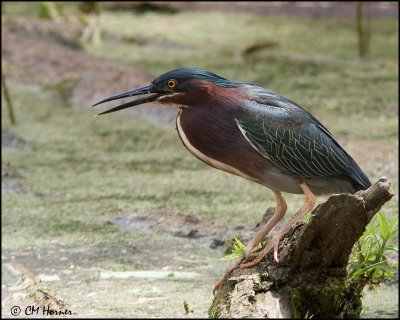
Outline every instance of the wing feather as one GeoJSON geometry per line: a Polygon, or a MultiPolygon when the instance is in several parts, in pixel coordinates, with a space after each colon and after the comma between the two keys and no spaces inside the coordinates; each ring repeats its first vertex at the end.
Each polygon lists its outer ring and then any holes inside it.
{"type": "Polygon", "coordinates": [[[278,96],[269,97],[273,103],[262,103],[255,101],[249,101],[240,118],[235,119],[240,130],[249,143],[263,156],[271,161],[278,167],[295,175],[308,178],[325,176],[348,177],[364,187],[370,186],[369,180],[351,157],[342,148],[333,137],[331,133],[310,114],[289,100],[281,100],[277,103],[278,96]],[[282,102],[286,103],[286,108],[282,107],[282,102]]]}

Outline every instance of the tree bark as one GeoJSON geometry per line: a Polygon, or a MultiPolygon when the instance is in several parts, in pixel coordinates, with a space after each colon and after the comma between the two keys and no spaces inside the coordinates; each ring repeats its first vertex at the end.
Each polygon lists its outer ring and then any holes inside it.
{"type": "Polygon", "coordinates": [[[271,253],[257,266],[245,270],[235,269],[218,291],[209,310],[209,317],[214,318],[258,317],[274,318],[359,318],[361,310],[361,300],[359,294],[346,282],[347,276],[346,268],[353,246],[363,233],[366,226],[383,205],[393,197],[390,183],[386,177],[382,177],[375,184],[365,191],[360,191],[355,194],[345,194],[333,195],[324,203],[315,208],[308,223],[300,222],[291,229],[280,242],[279,249],[279,264],[274,261],[271,253]]]}

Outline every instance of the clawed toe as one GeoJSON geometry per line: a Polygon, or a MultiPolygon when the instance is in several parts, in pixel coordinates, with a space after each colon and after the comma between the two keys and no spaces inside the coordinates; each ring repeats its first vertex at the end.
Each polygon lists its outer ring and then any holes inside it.
{"type": "Polygon", "coordinates": [[[225,276],[221,278],[215,285],[213,290],[213,294],[215,297],[216,292],[219,290],[222,285],[224,280],[225,280],[225,276]]]}
{"type": "Polygon", "coordinates": [[[279,263],[278,254],[279,239],[277,239],[277,240],[269,242],[265,248],[259,252],[253,253],[253,255],[255,258],[254,260],[247,263],[241,264],[239,267],[241,270],[252,267],[260,263],[269,252],[273,249],[274,249],[274,260],[279,263]]]}
{"type": "Polygon", "coordinates": [[[232,262],[231,263],[227,269],[225,273],[215,285],[213,291],[214,296],[216,292],[220,287],[221,287],[226,278],[230,275],[232,271],[238,267],[243,260],[244,259],[244,255],[243,257],[238,258],[232,262]]]}
{"type": "Polygon", "coordinates": [[[250,252],[244,254],[244,256],[243,260],[247,260],[245,261],[251,260],[257,256],[259,252],[256,247],[255,249],[254,249],[250,252]]]}
{"type": "Polygon", "coordinates": [[[277,241],[274,247],[274,259],[278,264],[279,262],[278,255],[278,251],[279,241],[277,241]]]}

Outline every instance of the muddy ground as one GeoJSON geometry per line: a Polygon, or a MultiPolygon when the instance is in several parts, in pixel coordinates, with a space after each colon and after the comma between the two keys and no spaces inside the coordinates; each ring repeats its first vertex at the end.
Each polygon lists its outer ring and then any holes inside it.
{"type": "MultiPolygon", "coordinates": [[[[223,273],[227,263],[221,261],[221,253],[228,234],[236,233],[246,240],[257,228],[257,222],[246,225],[228,226],[209,221],[205,219],[179,212],[152,212],[145,215],[127,212],[109,220],[110,224],[117,226],[129,236],[138,238],[137,246],[123,246],[113,247],[104,242],[100,242],[71,249],[47,250],[38,251],[33,243],[22,250],[14,251],[4,248],[2,254],[2,315],[10,316],[11,307],[17,305],[21,307],[23,317],[27,306],[51,303],[57,308],[64,307],[72,312],[72,317],[169,317],[204,317],[212,299],[212,288],[219,275],[223,273]],[[107,260],[119,261],[131,263],[132,269],[119,269],[112,265],[107,269],[107,260]],[[92,266],[102,260],[102,268],[92,266]],[[189,304],[185,310],[184,303],[189,304]]],[[[153,75],[134,67],[98,58],[84,52],[71,34],[53,23],[27,19],[14,19],[2,23],[2,57],[8,79],[13,83],[35,86],[49,87],[49,83],[55,83],[69,79],[66,98],[71,105],[89,105],[103,97],[103,92],[116,92],[143,84],[152,79],[153,75]]],[[[387,172],[395,178],[398,174],[398,144],[391,141],[344,140],[345,146],[357,160],[367,157],[372,172],[387,172]],[[374,150],[373,154],[366,154],[364,150],[374,150]]],[[[168,126],[172,126],[176,111],[155,107],[131,110],[132,115],[140,116],[168,126]]],[[[2,147],[19,148],[23,142],[5,132],[2,138],[2,147]]],[[[2,187],[8,189],[7,179],[18,179],[18,172],[4,170],[2,187]]],[[[396,315],[397,310],[389,310],[383,305],[376,308],[385,315],[396,315]]],[[[57,247],[57,243],[52,243],[51,248],[57,247]]]]}
{"type": "Polygon", "coordinates": [[[225,264],[220,259],[220,252],[226,240],[226,235],[235,233],[245,240],[257,227],[233,226],[230,231],[224,226],[194,216],[168,212],[152,212],[147,215],[127,214],[113,218],[108,222],[128,231],[128,235],[140,237],[138,247],[110,246],[104,242],[71,250],[46,250],[38,252],[33,245],[17,252],[4,250],[2,259],[3,267],[2,310],[5,315],[9,314],[12,306],[17,305],[24,309],[31,305],[42,305],[52,300],[55,309],[72,310],[72,316],[87,317],[156,317],[162,315],[166,317],[204,317],[212,299],[211,286],[223,271],[225,264]],[[132,270],[117,270],[93,267],[99,259],[114,261],[121,259],[132,265],[132,270]],[[184,306],[185,301],[188,305],[190,310],[187,315],[184,306]]]}

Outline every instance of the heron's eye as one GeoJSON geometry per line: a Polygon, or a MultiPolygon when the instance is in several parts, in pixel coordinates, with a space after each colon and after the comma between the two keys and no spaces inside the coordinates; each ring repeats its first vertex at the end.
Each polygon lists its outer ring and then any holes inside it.
{"type": "Polygon", "coordinates": [[[169,88],[175,88],[177,84],[176,80],[172,79],[170,80],[168,80],[167,85],[169,88]]]}

